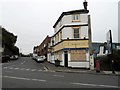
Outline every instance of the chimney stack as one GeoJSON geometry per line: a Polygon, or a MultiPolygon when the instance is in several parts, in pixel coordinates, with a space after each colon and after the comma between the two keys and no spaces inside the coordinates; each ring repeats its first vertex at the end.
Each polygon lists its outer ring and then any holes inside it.
{"type": "Polygon", "coordinates": [[[88,2],[85,0],[84,0],[83,5],[85,10],[87,10],[88,2]]]}

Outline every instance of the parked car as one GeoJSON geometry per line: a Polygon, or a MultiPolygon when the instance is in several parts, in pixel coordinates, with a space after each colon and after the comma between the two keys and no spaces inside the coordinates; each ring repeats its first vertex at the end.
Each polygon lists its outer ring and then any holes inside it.
{"type": "Polygon", "coordinates": [[[40,56],[41,58],[45,60],[47,58],[44,56],[40,56]]]}
{"type": "Polygon", "coordinates": [[[11,55],[10,59],[13,60],[17,60],[18,59],[18,55],[11,55]]]}
{"type": "Polygon", "coordinates": [[[10,60],[10,56],[8,55],[2,55],[2,63],[9,62],[10,60]]]}
{"type": "Polygon", "coordinates": [[[41,56],[38,56],[34,57],[34,59],[37,63],[44,62],[44,58],[41,57],[41,56]]]}
{"type": "Polygon", "coordinates": [[[33,56],[32,59],[35,60],[37,56],[33,56]]]}
{"type": "Polygon", "coordinates": [[[37,56],[37,54],[33,54],[32,57],[33,60],[35,60],[37,56]]]}

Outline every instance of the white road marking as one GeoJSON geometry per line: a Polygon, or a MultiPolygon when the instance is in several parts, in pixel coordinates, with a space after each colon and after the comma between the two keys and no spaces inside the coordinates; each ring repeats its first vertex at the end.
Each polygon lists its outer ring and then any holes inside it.
{"type": "Polygon", "coordinates": [[[31,80],[36,81],[40,81],[45,82],[46,80],[35,79],[31,79],[31,80]]]}
{"type": "Polygon", "coordinates": [[[31,69],[26,69],[28,71],[31,69]]]}
{"type": "Polygon", "coordinates": [[[41,69],[37,71],[43,71],[41,69]]]}
{"type": "Polygon", "coordinates": [[[20,68],[14,68],[16,70],[20,68]]]}
{"type": "Polygon", "coordinates": [[[44,69],[45,71],[49,71],[48,70],[45,66],[44,69]]]}
{"type": "Polygon", "coordinates": [[[1,66],[9,64],[10,63],[2,63],[1,66]]]}
{"type": "Polygon", "coordinates": [[[13,69],[13,67],[12,67],[8,69],[13,69]]]}
{"type": "Polygon", "coordinates": [[[20,66],[26,62],[27,61],[23,61],[22,63],[15,65],[11,65],[14,66],[20,66]]]}
{"type": "Polygon", "coordinates": [[[59,77],[65,77],[62,75],[54,75],[52,76],[59,77]]]}
{"type": "Polygon", "coordinates": [[[7,76],[3,76],[1,77],[7,78],[16,79],[25,80],[29,80],[42,82],[46,82],[46,80],[39,79],[35,79],[25,78],[19,77],[7,76]]]}
{"type": "Polygon", "coordinates": [[[21,63],[21,65],[25,63],[27,61],[25,61],[21,63]]]}
{"type": "Polygon", "coordinates": [[[29,80],[31,80],[29,78],[25,78],[17,77],[7,76],[3,76],[1,77],[7,78],[18,79],[29,80]]]}
{"type": "Polygon", "coordinates": [[[7,69],[9,67],[4,67],[2,68],[7,69]]]}
{"type": "Polygon", "coordinates": [[[78,85],[91,86],[98,86],[103,87],[116,88],[120,88],[120,87],[116,86],[106,85],[99,85],[93,84],[81,83],[72,83],[70,84],[78,85]]]}
{"type": "Polygon", "coordinates": [[[8,69],[20,70],[33,71],[43,71],[41,69],[37,70],[38,69],[34,69],[24,68],[20,68],[8,67],[2,67],[5,69],[9,68],[8,69]]]}
{"type": "Polygon", "coordinates": [[[31,71],[36,71],[36,69],[32,69],[31,71]]]}
{"type": "Polygon", "coordinates": [[[25,70],[25,68],[21,68],[20,70],[25,70]]]}
{"type": "Polygon", "coordinates": [[[6,72],[10,72],[11,73],[13,71],[4,71],[6,72]]]}

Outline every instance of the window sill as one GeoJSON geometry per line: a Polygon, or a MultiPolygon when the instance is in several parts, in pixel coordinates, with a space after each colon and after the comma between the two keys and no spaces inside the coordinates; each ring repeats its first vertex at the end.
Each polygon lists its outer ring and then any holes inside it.
{"type": "Polygon", "coordinates": [[[72,22],[80,22],[80,20],[72,20],[72,22]]]}

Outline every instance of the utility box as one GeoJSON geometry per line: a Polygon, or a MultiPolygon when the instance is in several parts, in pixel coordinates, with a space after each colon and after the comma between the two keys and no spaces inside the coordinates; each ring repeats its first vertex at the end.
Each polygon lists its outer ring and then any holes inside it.
{"type": "Polygon", "coordinates": [[[90,57],[90,70],[94,70],[94,56],[92,54],[90,57]]]}

